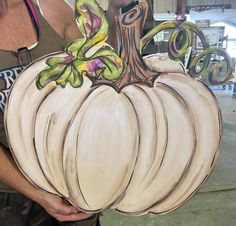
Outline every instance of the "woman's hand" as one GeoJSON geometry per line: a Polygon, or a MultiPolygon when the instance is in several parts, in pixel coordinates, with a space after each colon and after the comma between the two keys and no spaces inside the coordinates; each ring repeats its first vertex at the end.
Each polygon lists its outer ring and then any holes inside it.
{"type": "Polygon", "coordinates": [[[37,197],[38,197],[35,201],[39,203],[49,214],[55,218],[60,222],[67,221],[76,221],[85,219],[93,215],[93,214],[84,213],[79,211],[68,202],[62,198],[56,195],[55,195],[42,191],[39,190],[38,193],[37,197]]]}
{"type": "Polygon", "coordinates": [[[60,197],[40,190],[27,181],[26,179],[19,170],[11,156],[9,152],[4,147],[0,145],[0,181],[1,181],[7,184],[11,187],[15,189],[30,199],[36,202],[44,208],[51,216],[55,218],[59,221],[76,221],[80,220],[85,219],[91,216],[93,214],[89,214],[80,212],[66,201],[60,197]]]}

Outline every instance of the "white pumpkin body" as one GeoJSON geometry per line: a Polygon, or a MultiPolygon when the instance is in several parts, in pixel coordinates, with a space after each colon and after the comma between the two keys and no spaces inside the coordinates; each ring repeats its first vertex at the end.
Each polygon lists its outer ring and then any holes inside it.
{"type": "Polygon", "coordinates": [[[212,170],[219,150],[219,145],[222,133],[222,127],[220,110],[215,97],[205,85],[189,77],[178,64],[170,60],[166,68],[158,56],[154,55],[145,60],[153,70],[158,70],[162,72],[156,80],[153,88],[138,84],[125,86],[119,94],[110,86],[103,85],[91,88],[92,82],[85,77],[83,86],[79,88],[73,88],[68,84],[64,89],[51,84],[41,90],[37,90],[35,78],[46,65],[45,58],[35,62],[22,73],[16,81],[11,91],[6,108],[5,119],[6,130],[13,155],[19,167],[27,178],[37,186],[47,191],[63,196],[79,209],[91,212],[98,212],[107,208],[112,208],[123,213],[138,215],[150,212],[158,214],[171,211],[179,207],[195,193],[207,178],[212,170]],[[176,66],[176,72],[168,73],[168,67],[176,66]]]}

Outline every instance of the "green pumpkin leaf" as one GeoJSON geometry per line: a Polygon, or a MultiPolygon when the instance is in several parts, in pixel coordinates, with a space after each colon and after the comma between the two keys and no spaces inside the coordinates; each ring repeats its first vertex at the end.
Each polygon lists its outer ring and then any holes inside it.
{"type": "Polygon", "coordinates": [[[55,81],[60,78],[60,77],[63,73],[66,67],[66,65],[59,64],[52,67],[43,71],[37,76],[36,83],[38,89],[42,89],[43,88],[48,84],[53,81],[55,81]]]}
{"type": "Polygon", "coordinates": [[[124,69],[124,64],[122,61],[112,48],[105,42],[108,36],[108,22],[102,9],[95,0],[76,0],[75,9],[78,16],[76,20],[79,29],[84,36],[84,38],[75,40],[65,48],[66,57],[52,57],[47,59],[46,63],[49,67],[45,68],[37,77],[37,86],[40,90],[49,83],[54,81],[58,86],[65,87],[67,82],[73,87],[77,88],[81,86],[83,82],[83,75],[86,75],[92,79],[92,77],[96,79],[97,71],[98,71],[102,74],[98,76],[108,80],[119,79],[124,69]],[[87,52],[94,52],[94,53],[88,56],[87,52]]]}
{"type": "Polygon", "coordinates": [[[65,64],[66,60],[66,57],[53,57],[49,58],[46,62],[47,65],[53,67],[57,65],[64,64],[65,64]]]}
{"type": "Polygon", "coordinates": [[[72,70],[70,76],[68,77],[68,81],[73,88],[77,88],[82,86],[81,85],[83,84],[83,76],[80,74],[79,73],[76,69],[72,68],[72,70]]]}

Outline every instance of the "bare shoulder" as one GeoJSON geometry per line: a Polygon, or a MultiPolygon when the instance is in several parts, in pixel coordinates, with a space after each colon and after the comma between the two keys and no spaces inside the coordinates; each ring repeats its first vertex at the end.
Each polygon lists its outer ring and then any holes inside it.
{"type": "Polygon", "coordinates": [[[78,29],[76,25],[75,19],[75,15],[73,9],[63,0],[38,0],[38,4],[39,3],[42,10],[45,18],[58,34],[62,36],[65,40],[70,41],[82,36],[78,29]]]}

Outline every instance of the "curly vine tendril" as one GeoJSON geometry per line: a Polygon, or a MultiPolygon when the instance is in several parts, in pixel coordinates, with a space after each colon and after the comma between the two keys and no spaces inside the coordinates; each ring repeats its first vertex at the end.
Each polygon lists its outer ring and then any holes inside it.
{"type": "Polygon", "coordinates": [[[230,79],[232,75],[232,72],[233,64],[231,59],[227,52],[222,49],[218,48],[209,48],[200,53],[194,58],[190,64],[189,68],[189,72],[192,77],[203,77],[203,78],[207,76],[210,83],[210,84],[215,85],[219,84],[224,83],[230,79]],[[225,67],[225,72],[222,72],[223,66],[224,65],[218,64],[212,65],[204,63],[203,67],[198,71],[197,70],[197,66],[201,60],[206,58],[210,59],[212,54],[216,54],[222,57],[223,57],[223,61],[221,61],[225,63],[224,69],[225,67]],[[204,68],[205,70],[202,69],[204,68]]]}
{"type": "Polygon", "coordinates": [[[108,35],[108,23],[103,10],[95,0],[76,0],[75,6],[76,14],[78,14],[76,21],[78,27],[84,37],[82,39],[78,39],[68,45],[65,50],[67,56],[59,57],[50,57],[45,63],[49,66],[39,73],[36,83],[37,87],[41,89],[51,82],[54,82],[61,87],[65,87],[67,83],[70,83],[72,87],[76,88],[81,86],[83,83],[83,76],[85,75],[91,79],[101,77],[108,80],[115,80],[121,77],[124,68],[124,64],[120,57],[116,53],[106,42],[108,35]]]}
{"type": "Polygon", "coordinates": [[[140,46],[141,51],[147,46],[149,42],[155,35],[161,31],[168,29],[173,29],[168,45],[168,54],[170,58],[176,60],[182,57],[187,53],[192,41],[191,35],[194,33],[199,37],[202,43],[203,47],[203,51],[196,56],[191,62],[189,68],[189,73],[192,77],[196,78],[203,77],[207,76],[209,81],[211,85],[215,85],[219,84],[224,83],[230,79],[232,74],[232,67],[233,63],[230,57],[224,49],[218,48],[209,48],[209,45],[202,31],[194,24],[190,22],[172,21],[166,21],[155,27],[150,31],[141,39],[140,46]],[[218,64],[213,66],[211,63],[211,58],[212,54],[218,55],[224,58],[222,61],[225,65],[224,66],[225,69],[223,73],[223,66],[218,64]],[[181,31],[184,36],[184,38],[181,44],[181,46],[177,47],[177,39],[181,31]],[[198,66],[201,60],[202,62],[201,67],[198,66]]]}

